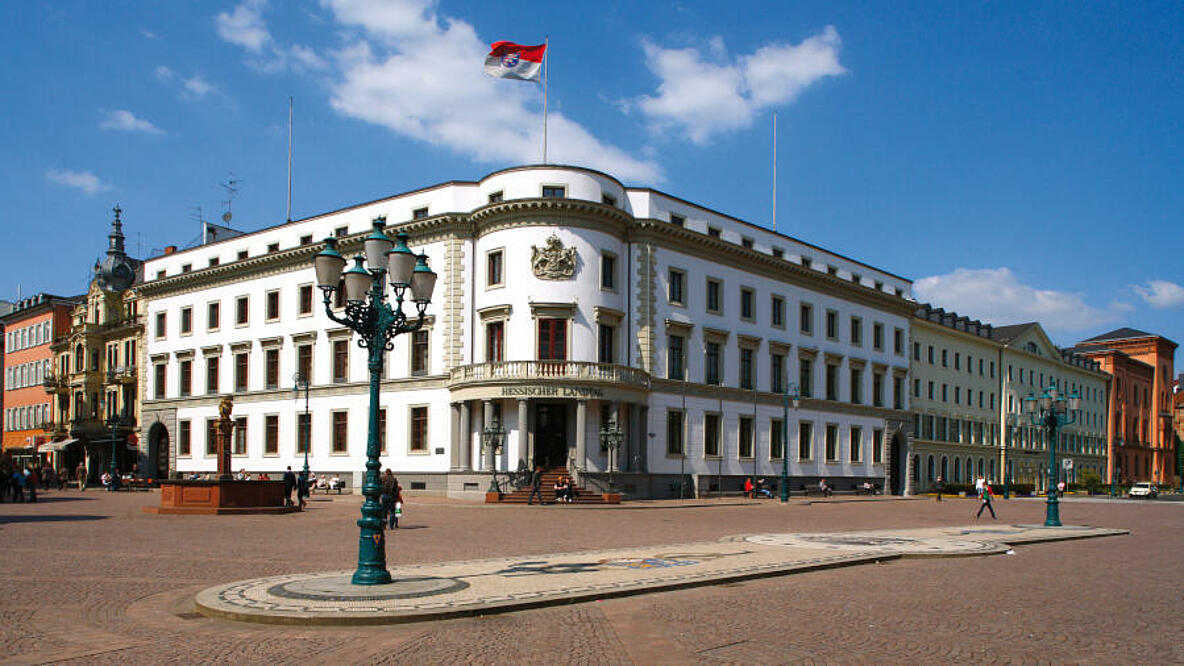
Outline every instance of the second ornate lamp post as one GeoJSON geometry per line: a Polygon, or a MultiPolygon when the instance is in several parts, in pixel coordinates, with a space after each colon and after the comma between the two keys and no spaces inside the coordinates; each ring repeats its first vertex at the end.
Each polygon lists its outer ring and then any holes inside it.
{"type": "Polygon", "coordinates": [[[398,233],[396,245],[384,233],[385,217],[377,217],[373,222],[373,230],[364,242],[364,255],[355,256],[355,265],[344,273],[345,306],[341,314],[334,312],[332,297],[339,286],[346,261],[337,250],[335,237],[326,238],[324,249],[313,258],[317,279],[328,318],[349,328],[359,334],[358,346],[368,349],[369,391],[369,415],[366,470],[362,490],[365,499],[361,510],[358,564],[351,582],[356,585],[374,585],[392,582],[386,566],[383,515],[379,500],[380,493],[379,387],[385,353],[393,348],[392,339],[399,334],[420,330],[438,276],[428,268],[426,254],[415,255],[407,246],[408,234],[398,233]],[[413,320],[409,320],[403,309],[408,290],[416,312],[413,320]],[[388,278],[393,290],[393,305],[387,302],[385,282],[388,278]]]}
{"type": "Polygon", "coordinates": [[[614,474],[617,466],[617,455],[623,434],[614,415],[600,428],[600,438],[603,446],[607,453],[607,457],[609,476],[609,489],[611,493],[615,493],[616,491],[614,474]]]}
{"type": "Polygon", "coordinates": [[[788,468],[788,411],[791,400],[796,412],[800,404],[800,391],[797,383],[791,383],[786,386],[786,390],[783,395],[782,455],[781,486],[780,499],[781,503],[787,503],[790,495],[788,468]]]}
{"type": "Polygon", "coordinates": [[[502,446],[505,438],[505,430],[499,418],[495,415],[488,426],[482,430],[481,436],[482,440],[482,446],[487,452],[488,467],[491,475],[491,481],[487,492],[501,494],[500,484],[497,479],[495,456],[502,446]]]}
{"type": "Polygon", "coordinates": [[[304,416],[304,421],[301,435],[303,436],[304,459],[303,474],[306,482],[310,475],[309,458],[309,451],[311,444],[310,430],[311,424],[309,413],[309,397],[310,385],[309,378],[304,377],[302,372],[298,371],[293,376],[294,382],[293,393],[298,399],[300,391],[304,392],[305,403],[304,416]]]}
{"type": "Polygon", "coordinates": [[[1046,434],[1046,441],[1049,451],[1049,464],[1047,480],[1046,527],[1061,527],[1057,486],[1058,478],[1058,467],[1056,463],[1056,438],[1058,429],[1075,421],[1081,400],[1079,395],[1064,396],[1055,385],[1051,385],[1038,397],[1030,394],[1023,401],[1023,407],[1033,423],[1044,427],[1046,434]]]}

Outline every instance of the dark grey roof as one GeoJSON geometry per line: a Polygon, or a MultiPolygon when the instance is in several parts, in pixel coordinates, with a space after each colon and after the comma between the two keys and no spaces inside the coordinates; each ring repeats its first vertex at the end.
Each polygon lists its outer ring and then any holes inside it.
{"type": "Polygon", "coordinates": [[[1037,325],[1036,322],[1029,322],[1020,324],[1005,326],[999,326],[994,328],[994,339],[1004,343],[1008,343],[1021,335],[1032,327],[1037,325]]]}
{"type": "Polygon", "coordinates": [[[1116,340],[1133,338],[1152,337],[1153,334],[1143,331],[1127,327],[1123,327],[1088,339],[1082,342],[1089,342],[1109,340],[1116,340]]]}

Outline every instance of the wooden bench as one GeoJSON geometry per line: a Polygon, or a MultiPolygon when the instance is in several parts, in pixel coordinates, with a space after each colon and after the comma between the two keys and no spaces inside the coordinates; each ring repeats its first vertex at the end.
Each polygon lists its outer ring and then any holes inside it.
{"type": "Polygon", "coordinates": [[[130,491],[136,490],[147,491],[151,488],[154,482],[154,479],[136,478],[124,480],[121,483],[121,487],[123,487],[130,491]]]}
{"type": "Polygon", "coordinates": [[[872,484],[871,488],[866,488],[861,484],[854,484],[853,487],[856,495],[866,494],[871,495],[877,495],[881,494],[881,487],[877,484],[872,484]]]}

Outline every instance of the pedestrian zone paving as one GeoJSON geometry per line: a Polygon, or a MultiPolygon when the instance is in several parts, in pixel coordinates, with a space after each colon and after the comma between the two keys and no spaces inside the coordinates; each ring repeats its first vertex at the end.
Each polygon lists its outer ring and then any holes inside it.
{"type": "Polygon", "coordinates": [[[517,610],[525,608],[582,601],[875,562],[906,557],[941,557],[1001,554],[1020,544],[1130,534],[1127,530],[1080,526],[992,525],[823,533],[776,533],[730,536],[719,541],[401,566],[390,569],[395,582],[386,585],[356,586],[350,583],[352,571],[294,574],[240,581],[208,588],[196,594],[197,611],[211,617],[275,624],[387,624],[517,610]]]}

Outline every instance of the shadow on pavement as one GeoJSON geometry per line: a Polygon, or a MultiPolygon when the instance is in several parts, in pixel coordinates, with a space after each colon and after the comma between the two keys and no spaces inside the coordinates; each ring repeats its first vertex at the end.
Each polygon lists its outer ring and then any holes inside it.
{"type": "MultiPolygon", "coordinates": [[[[68,502],[83,500],[94,501],[94,497],[72,496],[44,495],[38,494],[37,504],[43,503],[68,502]]],[[[7,501],[3,504],[20,504],[7,501]]],[[[31,503],[26,500],[25,504],[31,503]]]]}
{"type": "Polygon", "coordinates": [[[109,516],[87,515],[9,515],[5,516],[0,516],[0,525],[8,523],[58,522],[77,521],[90,521],[107,519],[109,516]]]}

